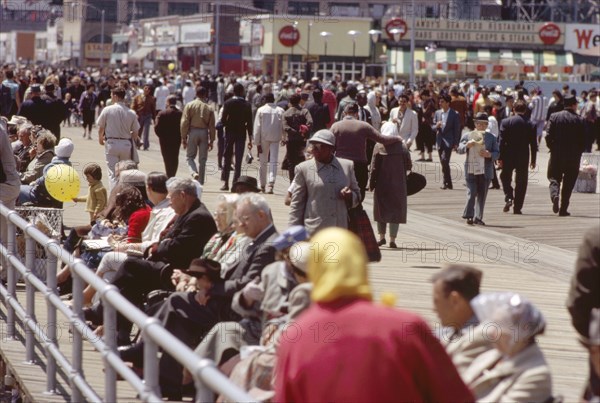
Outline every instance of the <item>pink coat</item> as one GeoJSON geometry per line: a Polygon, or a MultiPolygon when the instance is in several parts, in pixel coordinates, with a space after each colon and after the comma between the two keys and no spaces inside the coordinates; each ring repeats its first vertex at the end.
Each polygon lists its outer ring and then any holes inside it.
{"type": "Polygon", "coordinates": [[[335,121],[335,115],[337,108],[337,102],[335,94],[330,90],[325,90],[324,89],[323,94],[322,102],[328,106],[330,115],[330,122],[325,126],[329,129],[331,126],[335,121]]]}

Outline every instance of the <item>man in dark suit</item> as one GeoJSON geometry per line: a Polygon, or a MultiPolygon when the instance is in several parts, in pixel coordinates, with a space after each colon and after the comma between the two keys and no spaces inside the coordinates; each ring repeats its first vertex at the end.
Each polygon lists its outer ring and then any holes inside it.
{"type": "Polygon", "coordinates": [[[443,178],[443,185],[440,189],[453,189],[450,168],[450,160],[452,151],[457,149],[460,140],[461,130],[460,119],[457,112],[450,107],[451,97],[447,93],[440,96],[439,102],[442,109],[435,112],[432,128],[436,135],[436,142],[442,168],[443,178]]]}
{"type": "Polygon", "coordinates": [[[525,117],[528,107],[524,100],[517,100],[514,105],[514,111],[515,115],[503,120],[500,129],[500,153],[498,164],[502,169],[500,177],[505,196],[505,205],[503,211],[508,212],[514,202],[513,214],[522,214],[521,210],[524,202],[527,187],[528,175],[528,164],[532,170],[536,167],[537,143],[535,128],[531,122],[525,117]],[[513,171],[515,171],[515,188],[512,187],[512,181],[513,171]]]}
{"type": "Polygon", "coordinates": [[[244,99],[244,86],[240,83],[236,83],[233,88],[234,93],[234,97],[225,102],[221,121],[225,129],[225,138],[224,165],[221,177],[223,185],[219,190],[229,190],[229,178],[233,154],[235,149],[235,169],[233,177],[233,183],[237,180],[241,174],[241,170],[244,154],[244,147],[247,135],[248,137],[248,149],[252,149],[253,128],[252,121],[252,112],[250,103],[244,99]]]}
{"type": "MultiPolygon", "coordinates": [[[[207,242],[217,230],[215,222],[211,214],[197,196],[197,189],[193,181],[189,179],[173,178],[167,184],[168,196],[171,206],[177,215],[176,219],[161,235],[159,242],[150,247],[147,258],[129,257],[125,260],[112,281],[123,296],[136,305],[141,306],[147,293],[153,290],[160,289],[172,290],[173,286],[169,280],[174,269],[187,269],[193,259],[200,256],[207,242]]],[[[126,345],[130,343],[129,336],[131,328],[131,323],[119,314],[117,321],[119,345],[126,345]]],[[[98,305],[85,311],[86,319],[97,323],[100,322],[102,306],[98,305]]]]}
{"type": "Polygon", "coordinates": [[[512,116],[512,111],[514,104],[514,97],[511,95],[506,95],[505,100],[505,104],[504,106],[500,105],[501,106],[497,108],[497,112],[496,119],[498,122],[498,127],[500,127],[502,123],[503,120],[511,116],[512,116]]]}
{"type": "Polygon", "coordinates": [[[548,133],[546,137],[546,142],[551,154],[547,171],[547,176],[550,182],[550,195],[553,206],[553,212],[563,216],[569,216],[568,207],[573,188],[578,176],[581,156],[585,148],[585,140],[586,130],[585,123],[581,117],[577,115],[577,99],[573,96],[564,97],[564,110],[551,115],[548,124],[548,133]]]}
{"type": "Polygon", "coordinates": [[[177,99],[175,95],[170,95],[167,99],[167,107],[159,113],[156,118],[155,128],[155,132],[158,137],[166,173],[169,178],[176,176],[178,166],[180,145],[181,141],[181,134],[180,127],[182,115],[182,111],[176,107],[177,99]]]}
{"type": "Polygon", "coordinates": [[[310,131],[310,136],[320,130],[327,128],[327,124],[330,122],[330,118],[329,109],[327,105],[323,104],[322,100],[323,96],[323,90],[317,86],[312,93],[314,101],[306,103],[305,107],[309,112],[312,118],[313,124],[310,131]]]}

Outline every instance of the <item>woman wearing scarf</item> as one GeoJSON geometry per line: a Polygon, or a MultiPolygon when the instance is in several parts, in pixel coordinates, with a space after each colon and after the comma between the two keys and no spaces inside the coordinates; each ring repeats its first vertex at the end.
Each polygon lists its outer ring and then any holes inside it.
{"type": "MultiPolygon", "coordinates": [[[[397,248],[396,239],[399,229],[399,224],[407,223],[407,203],[406,172],[412,169],[411,157],[403,142],[397,142],[386,146],[378,143],[375,147],[371,164],[371,175],[370,190],[374,190],[373,216],[377,224],[379,239],[378,246],[386,245],[385,233],[387,224],[390,223],[390,248],[397,248]]],[[[381,128],[381,136],[394,136],[399,137],[397,125],[385,121],[381,128]]]]}
{"type": "Polygon", "coordinates": [[[425,322],[415,314],[373,304],[368,276],[366,252],[362,242],[356,235],[344,229],[332,227],[318,232],[310,241],[311,245],[308,267],[308,276],[313,285],[311,296],[313,303],[298,319],[281,338],[275,375],[275,401],[421,401],[451,402],[473,401],[473,396],[462,381],[450,359],[425,322]]]}

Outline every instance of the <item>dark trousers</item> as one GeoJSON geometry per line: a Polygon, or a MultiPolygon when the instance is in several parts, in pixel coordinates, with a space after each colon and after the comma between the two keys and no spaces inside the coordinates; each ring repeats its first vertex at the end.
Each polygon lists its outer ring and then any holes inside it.
{"type": "Polygon", "coordinates": [[[305,160],[304,151],[305,145],[305,141],[288,141],[286,145],[286,157],[288,161],[289,165],[288,170],[290,180],[290,184],[293,181],[295,173],[295,167],[299,164],[305,160]]]}
{"type": "Polygon", "coordinates": [[[363,201],[365,197],[368,180],[368,164],[365,162],[360,162],[354,161],[354,167],[355,175],[361,194],[361,201],[363,201]]]}
{"type": "Polygon", "coordinates": [[[221,179],[222,181],[229,182],[229,177],[231,169],[231,164],[234,152],[235,152],[235,169],[233,177],[233,183],[235,183],[241,174],[241,171],[245,147],[245,136],[226,133],[225,136],[224,164],[221,179]]]}
{"type": "Polygon", "coordinates": [[[366,147],[367,157],[367,161],[369,167],[370,165],[372,160],[373,150],[374,152],[375,141],[371,140],[372,139],[367,139],[366,147]]]}
{"type": "Polygon", "coordinates": [[[442,143],[438,149],[438,152],[442,169],[443,179],[443,184],[448,187],[452,189],[452,182],[450,168],[450,161],[452,152],[452,148],[448,147],[442,143]]]}
{"type": "MultiPolygon", "coordinates": [[[[173,270],[169,268],[167,264],[163,262],[155,262],[140,258],[134,257],[128,257],[117,272],[112,282],[119,290],[122,296],[135,305],[140,306],[142,305],[147,294],[151,291],[158,289],[172,290],[173,286],[170,282],[170,276],[173,270]]],[[[129,333],[131,329],[132,325],[126,318],[119,314],[117,316],[117,330],[121,333],[129,333]]]]}
{"type": "Polygon", "coordinates": [[[579,165],[580,157],[577,156],[568,158],[568,160],[558,160],[558,158],[551,155],[548,166],[547,175],[549,182],[550,197],[552,201],[556,198],[560,198],[560,212],[566,212],[570,202],[570,198],[579,173],[579,165]]]}
{"type": "Polygon", "coordinates": [[[422,153],[424,153],[426,148],[428,153],[432,152],[435,141],[435,136],[431,128],[427,125],[422,125],[419,129],[416,139],[416,145],[418,150],[422,153]]]}
{"type": "Polygon", "coordinates": [[[224,129],[222,126],[216,129],[217,137],[217,145],[218,163],[218,167],[221,169],[223,166],[223,162],[225,146],[225,142],[224,129]]]}
{"type": "Polygon", "coordinates": [[[522,209],[526,193],[528,181],[528,168],[529,162],[528,158],[521,158],[523,159],[508,160],[504,161],[500,178],[505,196],[505,203],[510,200],[514,201],[514,210],[519,211],[522,209]],[[515,188],[512,187],[513,170],[515,173],[515,188]]]}
{"type": "Polygon", "coordinates": [[[159,138],[159,142],[164,163],[167,177],[170,178],[175,176],[178,168],[179,156],[180,145],[181,139],[179,138],[171,139],[159,138]]]}
{"type": "Polygon", "coordinates": [[[86,128],[91,132],[94,122],[95,114],[95,110],[84,110],[82,111],[83,119],[83,127],[85,131],[87,129],[86,128]]]}
{"type": "MultiPolygon", "coordinates": [[[[196,301],[194,292],[185,293],[179,292],[170,295],[165,301],[155,316],[160,320],[164,327],[178,339],[192,349],[196,347],[202,340],[206,334],[219,320],[213,311],[201,305],[196,301]]],[[[183,366],[167,353],[163,353],[159,362],[160,376],[160,384],[163,394],[167,394],[171,391],[181,387],[183,366]]]]}

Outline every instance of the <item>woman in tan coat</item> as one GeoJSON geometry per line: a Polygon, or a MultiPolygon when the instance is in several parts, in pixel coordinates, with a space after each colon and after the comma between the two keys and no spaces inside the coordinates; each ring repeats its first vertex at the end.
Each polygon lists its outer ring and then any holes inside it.
{"type": "Polygon", "coordinates": [[[478,402],[545,402],[552,397],[552,383],[550,370],[542,352],[536,342],[535,337],[543,333],[545,328],[545,321],[540,311],[529,302],[516,293],[500,293],[480,294],[471,301],[471,305],[481,324],[488,323],[486,332],[495,347],[477,357],[463,374],[463,379],[473,392],[478,402]]]}

